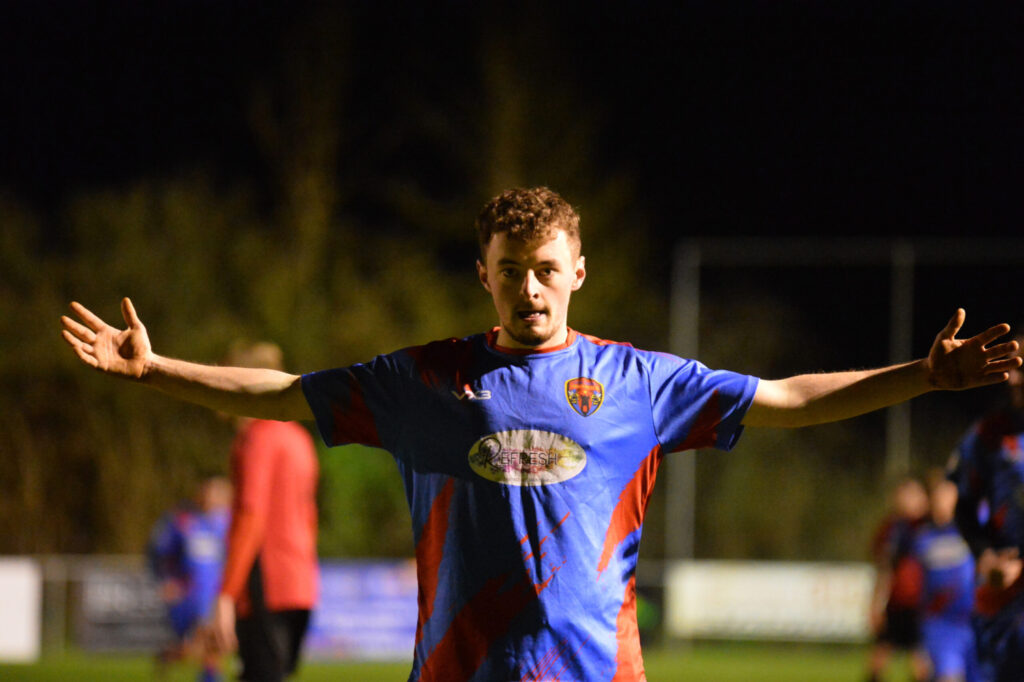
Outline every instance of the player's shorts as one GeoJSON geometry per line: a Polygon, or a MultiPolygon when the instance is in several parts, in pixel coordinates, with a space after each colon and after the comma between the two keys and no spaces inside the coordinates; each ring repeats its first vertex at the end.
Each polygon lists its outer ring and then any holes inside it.
{"type": "Polygon", "coordinates": [[[919,647],[921,642],[920,619],[917,611],[912,609],[886,609],[885,625],[875,640],[879,643],[888,644],[899,649],[911,650],[919,647]]]}
{"type": "Polygon", "coordinates": [[[296,669],[303,640],[308,627],[310,616],[310,610],[261,611],[236,621],[236,632],[243,669],[238,679],[248,682],[281,682],[296,669]]]}
{"type": "Polygon", "coordinates": [[[192,599],[185,599],[172,605],[168,609],[168,614],[171,626],[177,638],[183,639],[191,632],[204,616],[207,606],[192,599]]]}
{"type": "Polygon", "coordinates": [[[923,620],[921,628],[923,643],[932,663],[934,678],[952,677],[970,682],[981,680],[978,668],[974,634],[969,622],[965,621],[959,622],[936,618],[923,620]]]}

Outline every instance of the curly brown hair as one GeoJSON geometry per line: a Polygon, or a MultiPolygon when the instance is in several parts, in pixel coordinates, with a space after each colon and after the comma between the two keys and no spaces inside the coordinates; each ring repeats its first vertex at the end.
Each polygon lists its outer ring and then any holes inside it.
{"type": "Polygon", "coordinates": [[[551,189],[542,186],[531,188],[514,188],[505,191],[487,203],[478,216],[475,222],[482,259],[486,259],[486,249],[494,234],[504,232],[512,239],[530,243],[550,237],[557,230],[564,230],[578,257],[581,247],[579,216],[568,202],[551,189]]]}

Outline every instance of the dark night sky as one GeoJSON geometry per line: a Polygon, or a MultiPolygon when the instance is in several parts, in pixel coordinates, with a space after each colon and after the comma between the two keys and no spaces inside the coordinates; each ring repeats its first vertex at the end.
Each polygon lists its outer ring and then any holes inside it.
{"type": "MultiPolygon", "coordinates": [[[[564,43],[565,65],[579,89],[580,107],[599,107],[605,124],[601,162],[634,172],[641,196],[667,234],[938,235],[1015,233],[1020,220],[1020,160],[1024,149],[1021,33],[1024,11],[1019,4],[980,8],[973,3],[923,2],[827,3],[713,2],[567,5],[540,14],[541,3],[527,4],[526,21],[548,21],[564,43]]],[[[154,2],[63,3],[43,2],[7,4],[0,34],[0,185],[39,207],[55,206],[71,193],[205,164],[227,177],[253,174],[259,162],[245,123],[245,103],[252,79],[276,61],[283,34],[299,11],[292,3],[166,1],[154,2]]],[[[480,16],[469,4],[442,3],[438,12],[412,11],[397,3],[365,3],[348,6],[355,51],[354,99],[364,122],[387,119],[383,111],[394,103],[387,89],[413,63],[424,86],[440,98],[473,75],[473,36],[480,16]]]]}

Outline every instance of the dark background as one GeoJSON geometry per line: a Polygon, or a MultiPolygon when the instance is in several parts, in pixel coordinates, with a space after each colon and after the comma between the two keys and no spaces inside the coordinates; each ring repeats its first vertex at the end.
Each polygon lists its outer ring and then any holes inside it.
{"type": "MultiPolygon", "coordinates": [[[[520,54],[538,79],[564,77],[573,87],[571,106],[601,118],[601,150],[594,163],[625,168],[637,181],[639,201],[653,209],[658,236],[764,234],[834,235],[943,235],[1016,233],[1021,214],[1018,187],[1022,146],[1021,33],[1024,11],[1017,3],[899,2],[816,3],[796,2],[578,3],[436,4],[428,10],[397,3],[355,2],[342,7],[352,59],[348,93],[356,137],[373,146],[389,125],[402,118],[407,92],[456,107],[474,73],[481,25],[498,34],[544,25],[539,51],[520,54]]],[[[44,208],[83,188],[121,183],[203,162],[227,177],[260,175],[260,165],[244,120],[250,83],[281,56],[283,34],[307,8],[300,2],[6,2],[0,36],[1,184],[44,208]]],[[[409,176],[438,195],[464,179],[432,163],[419,166],[417,149],[400,147],[373,159],[369,174],[409,176]]]]}
{"type": "MultiPolygon", "coordinates": [[[[1020,5],[941,2],[432,3],[428,9],[395,2],[9,2],[0,14],[0,453],[0,529],[0,552],[139,551],[152,521],[203,474],[222,468],[232,429],[205,412],[84,371],[59,340],[57,319],[70,298],[81,300],[113,323],[120,296],[131,295],[160,352],[214,363],[237,336],[278,340],[294,372],[344,364],[440,336],[469,334],[494,323],[489,301],[473,280],[473,214],[508,184],[550,184],[582,212],[589,278],[574,300],[570,323],[584,331],[654,349],[671,348],[669,295],[674,247],[688,239],[841,238],[848,254],[907,238],[922,248],[914,279],[912,354],[920,356],[958,305],[968,309],[967,334],[1002,321],[1020,323],[1020,179],[1024,10],[1020,5]]],[[[885,416],[879,413],[841,424],[784,433],[754,429],[731,456],[698,455],[696,556],[798,559],[860,558],[885,499],[885,416]]],[[[889,363],[891,273],[884,260],[850,266],[821,261],[813,256],[784,265],[707,265],[701,274],[700,360],[767,378],[889,363]]],[[[376,455],[324,457],[321,550],[326,555],[401,555],[409,552],[408,512],[390,459],[376,455]]],[[[1002,399],[998,388],[922,397],[913,404],[913,465],[917,471],[942,462],[973,418],[1002,399]]],[[[668,535],[663,484],[652,500],[644,556],[663,556],[668,535]]],[[[763,252],[765,242],[730,242],[739,255],[763,252]]]]}

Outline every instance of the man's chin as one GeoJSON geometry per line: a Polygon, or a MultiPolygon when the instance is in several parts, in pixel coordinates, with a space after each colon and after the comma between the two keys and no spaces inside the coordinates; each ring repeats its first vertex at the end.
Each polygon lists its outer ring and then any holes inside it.
{"type": "Polygon", "coordinates": [[[509,338],[519,346],[525,348],[538,348],[550,344],[554,336],[553,332],[538,330],[532,328],[518,329],[511,329],[507,326],[503,328],[509,338]]]}

